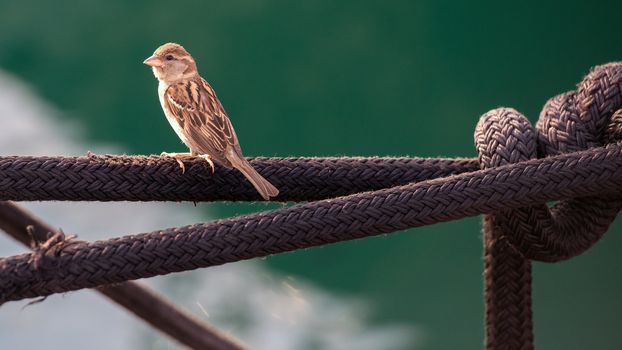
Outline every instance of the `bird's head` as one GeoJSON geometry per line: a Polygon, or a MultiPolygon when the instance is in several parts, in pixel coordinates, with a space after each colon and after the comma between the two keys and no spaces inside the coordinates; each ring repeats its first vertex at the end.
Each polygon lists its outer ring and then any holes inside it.
{"type": "Polygon", "coordinates": [[[194,77],[198,74],[196,64],[192,57],[181,45],[173,43],[166,43],[155,50],[154,54],[142,62],[152,67],[154,74],[158,80],[170,84],[194,77]]]}

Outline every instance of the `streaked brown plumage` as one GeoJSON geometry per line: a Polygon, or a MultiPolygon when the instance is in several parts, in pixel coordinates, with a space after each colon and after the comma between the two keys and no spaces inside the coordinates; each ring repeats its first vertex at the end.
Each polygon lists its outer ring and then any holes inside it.
{"type": "Polygon", "coordinates": [[[198,156],[206,160],[211,166],[213,171],[213,161],[225,167],[239,169],[254,186],[263,198],[267,200],[278,195],[279,191],[256,171],[244,157],[233,127],[222,105],[218,99],[212,87],[198,73],[195,61],[189,53],[180,45],[172,43],[168,43],[159,47],[144,63],[152,67],[154,74],[159,80],[158,93],[163,110],[169,122],[179,137],[190,148],[190,153],[162,153],[162,155],[175,158],[184,171],[182,159],[191,156],[198,156]]]}

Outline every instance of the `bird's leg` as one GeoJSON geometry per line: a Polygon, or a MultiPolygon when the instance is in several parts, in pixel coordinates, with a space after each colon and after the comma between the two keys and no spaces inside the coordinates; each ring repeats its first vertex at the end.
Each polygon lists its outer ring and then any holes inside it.
{"type": "Polygon", "coordinates": [[[197,156],[203,159],[210,165],[212,171],[212,175],[214,172],[214,164],[211,158],[208,154],[198,154],[197,156]]]}
{"type": "Polygon", "coordinates": [[[194,156],[192,155],[193,154],[188,152],[186,153],[172,153],[162,152],[160,156],[163,157],[167,157],[174,158],[177,162],[182,170],[182,174],[185,173],[185,166],[182,160],[182,159],[194,156]]]}

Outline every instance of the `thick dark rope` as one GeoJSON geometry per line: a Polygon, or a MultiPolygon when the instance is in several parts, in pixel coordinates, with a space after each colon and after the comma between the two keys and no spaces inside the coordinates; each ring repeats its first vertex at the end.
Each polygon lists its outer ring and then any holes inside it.
{"type": "MultiPolygon", "coordinates": [[[[260,196],[248,181],[237,171],[218,166],[213,175],[203,160],[187,160],[186,171],[184,175],[174,160],[157,157],[133,156],[49,157],[0,157],[0,200],[29,201],[44,200],[95,201],[171,201],[261,200],[260,196]]],[[[305,201],[322,199],[379,189],[476,170],[480,168],[475,159],[357,157],[353,158],[256,158],[251,161],[254,167],[281,191],[276,201],[305,201]]]]}
{"type": "MultiPolygon", "coordinates": [[[[544,203],[511,210],[502,210],[484,218],[484,233],[486,349],[523,350],[533,349],[531,297],[531,260],[558,261],[580,254],[599,240],[622,207],[622,202],[618,189],[616,198],[607,198],[594,196],[560,201],[550,208],[544,203]]],[[[524,116],[512,109],[502,108],[491,111],[481,117],[476,129],[475,136],[480,161],[483,169],[545,156],[586,149],[622,139],[622,65],[616,62],[594,68],[578,85],[576,90],[554,97],[545,104],[535,130],[524,116]]]]}
{"type": "MultiPolygon", "coordinates": [[[[622,206],[622,144],[618,143],[622,122],[622,94],[622,63],[611,63],[593,69],[573,91],[553,98],[545,105],[535,130],[522,115],[511,109],[494,110],[483,116],[476,131],[476,142],[483,171],[472,171],[478,165],[472,160],[386,158],[322,159],[307,158],[255,159],[254,166],[282,191],[277,200],[303,201],[345,196],[241,217],[98,242],[63,245],[48,244],[43,255],[26,254],[0,260],[0,298],[5,301],[37,296],[225,263],[280,252],[368,236],[480,214],[492,214],[485,218],[486,344],[489,349],[531,349],[533,345],[531,313],[530,260],[555,262],[580,254],[600,239],[622,206]],[[544,202],[563,199],[550,209],[544,202]]],[[[26,158],[0,157],[0,199],[31,200],[258,200],[258,195],[239,173],[220,168],[213,177],[202,162],[192,161],[188,173],[182,176],[174,162],[151,157],[26,158]]]]}
{"type": "MultiPolygon", "coordinates": [[[[128,310],[155,328],[168,335],[180,343],[197,350],[241,350],[246,348],[236,341],[197,319],[192,315],[177,307],[170,301],[141,284],[136,282],[124,282],[119,284],[97,287],[97,291],[128,310]]],[[[46,241],[51,232],[58,232],[55,228],[13,203],[7,202],[0,202],[0,229],[8,234],[26,246],[37,246],[46,241]]]]}
{"type": "Polygon", "coordinates": [[[622,186],[622,144],[612,144],[605,147],[547,158],[534,160],[386,189],[304,204],[222,220],[84,244],[71,245],[44,260],[38,269],[34,267],[31,253],[0,259],[0,300],[5,301],[39,296],[215,265],[292,250],[380,234],[512,208],[566,198],[617,193],[622,186]]]}
{"type": "MultiPolygon", "coordinates": [[[[487,349],[517,349],[526,350],[533,349],[533,333],[531,303],[531,262],[512,246],[505,237],[515,233],[510,231],[504,233],[504,228],[498,225],[498,220],[504,220],[514,210],[502,210],[494,214],[484,215],[484,271],[485,317],[486,330],[485,341],[487,349]]],[[[475,132],[476,146],[480,155],[480,161],[484,169],[504,165],[536,158],[536,134],[528,120],[513,109],[501,108],[489,112],[481,117],[475,132]]]]}

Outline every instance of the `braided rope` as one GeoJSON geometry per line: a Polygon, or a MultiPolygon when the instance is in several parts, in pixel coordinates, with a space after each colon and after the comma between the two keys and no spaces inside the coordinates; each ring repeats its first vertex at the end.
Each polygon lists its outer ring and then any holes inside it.
{"type": "Polygon", "coordinates": [[[371,192],[367,192],[222,220],[83,244],[70,245],[53,255],[47,256],[39,262],[39,269],[34,267],[32,253],[0,259],[0,300],[5,301],[51,294],[106,284],[210,266],[292,250],[369,236],[487,213],[565,198],[611,193],[622,187],[622,144],[612,144],[605,147],[450,176],[371,192]]]}
{"type": "MultiPolygon", "coordinates": [[[[622,143],[618,143],[622,134],[622,63],[610,63],[593,69],[573,91],[554,97],[545,104],[535,130],[518,111],[506,108],[491,111],[482,116],[475,132],[479,163],[472,159],[374,158],[255,158],[252,165],[281,190],[280,201],[319,201],[245,216],[90,243],[62,244],[37,255],[25,254],[0,260],[0,301],[16,300],[209,266],[313,246],[348,240],[487,213],[484,220],[486,323],[486,346],[490,349],[533,349],[531,306],[531,260],[556,262],[582,253],[600,238],[622,207],[622,143]],[[560,199],[552,208],[542,203],[560,199]]],[[[74,158],[24,157],[0,157],[0,200],[181,200],[198,201],[221,200],[258,200],[259,196],[238,172],[218,168],[213,176],[200,161],[190,160],[187,173],[182,175],[174,161],[150,157],[89,156],[74,158]]]]}
{"type": "MultiPolygon", "coordinates": [[[[499,226],[499,222],[512,217],[511,213],[516,210],[502,210],[494,214],[484,216],[484,286],[485,296],[486,348],[491,349],[533,349],[533,341],[531,305],[531,262],[523,257],[505,237],[514,233],[499,226]]],[[[536,135],[528,120],[513,109],[501,108],[489,112],[481,117],[475,132],[476,147],[480,156],[480,162],[484,169],[500,166],[536,158],[536,135]]]]}
{"type": "MultiPolygon", "coordinates": [[[[204,161],[198,159],[186,160],[186,171],[183,175],[175,161],[158,157],[132,156],[46,157],[11,157],[0,157],[0,200],[29,201],[42,200],[97,201],[175,201],[258,200],[262,199],[252,185],[237,171],[217,166],[214,174],[209,171],[204,161]]],[[[474,159],[357,157],[353,158],[255,158],[251,162],[256,169],[280,190],[279,201],[302,201],[322,199],[389,187],[476,170],[480,167],[474,159]]]]}
{"type": "MultiPolygon", "coordinates": [[[[580,254],[599,240],[622,207],[622,198],[601,198],[594,196],[562,200],[549,209],[545,203],[511,210],[502,210],[484,218],[484,253],[486,344],[487,349],[533,349],[531,297],[531,260],[558,261],[580,254]]],[[[621,139],[622,109],[622,65],[616,62],[594,68],[578,85],[576,90],[554,97],[545,104],[535,129],[523,115],[513,109],[503,108],[492,110],[482,116],[476,128],[475,137],[480,162],[483,169],[545,156],[587,149],[601,145],[603,141],[610,142],[621,139]]]]}

